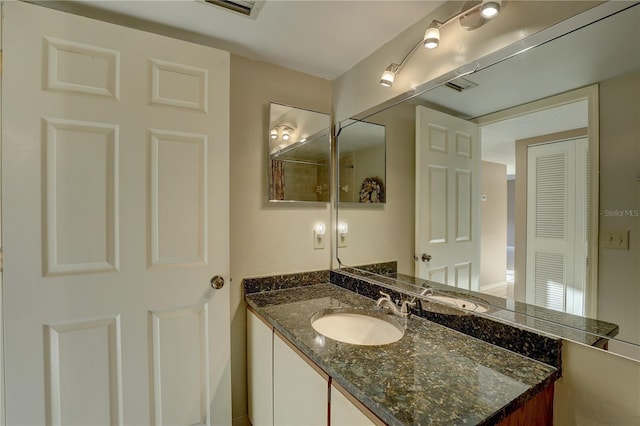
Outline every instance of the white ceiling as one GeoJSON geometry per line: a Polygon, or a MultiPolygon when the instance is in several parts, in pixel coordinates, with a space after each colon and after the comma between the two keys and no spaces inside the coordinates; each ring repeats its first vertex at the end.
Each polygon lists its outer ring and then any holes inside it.
{"type": "Polygon", "coordinates": [[[111,1],[79,0],[72,5],[61,2],[42,2],[49,6],[74,11],[131,26],[139,26],[147,21],[156,26],[155,31],[175,34],[172,30],[188,31],[187,38],[206,43],[245,57],[278,65],[327,79],[332,80],[349,69],[445,2],[432,0],[265,0],[255,20],[197,0],[137,0],[111,1]]]}
{"type": "Polygon", "coordinates": [[[588,127],[588,105],[586,100],[539,111],[515,118],[504,120],[481,127],[482,153],[482,160],[505,164],[507,168],[507,175],[516,175],[515,153],[516,141],[537,136],[556,133],[562,131],[588,127]]]}

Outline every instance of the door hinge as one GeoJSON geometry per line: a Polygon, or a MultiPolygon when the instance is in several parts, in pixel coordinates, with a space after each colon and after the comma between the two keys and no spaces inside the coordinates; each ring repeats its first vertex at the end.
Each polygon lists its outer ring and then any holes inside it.
{"type": "Polygon", "coordinates": [[[2,75],[3,65],[3,52],[4,51],[0,50],[0,75],[2,75]]]}
{"type": "Polygon", "coordinates": [[[0,272],[4,271],[3,270],[3,249],[0,248],[0,272]]]}

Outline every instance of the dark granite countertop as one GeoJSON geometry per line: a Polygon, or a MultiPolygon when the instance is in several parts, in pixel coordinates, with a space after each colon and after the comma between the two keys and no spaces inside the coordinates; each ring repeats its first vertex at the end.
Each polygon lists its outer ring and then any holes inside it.
{"type": "Polygon", "coordinates": [[[559,373],[556,368],[495,346],[418,317],[412,317],[405,322],[406,333],[398,342],[380,346],[360,346],[338,342],[320,335],[311,327],[311,317],[320,310],[339,306],[361,309],[376,309],[375,301],[332,284],[315,284],[296,288],[252,293],[245,296],[248,305],[266,320],[329,375],[385,422],[392,425],[477,425],[494,424],[498,422],[557,379],[559,373]]]}

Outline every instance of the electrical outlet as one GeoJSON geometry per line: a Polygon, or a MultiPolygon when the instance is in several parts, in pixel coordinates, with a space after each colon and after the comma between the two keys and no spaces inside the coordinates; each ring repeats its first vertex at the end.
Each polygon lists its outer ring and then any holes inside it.
{"type": "Polygon", "coordinates": [[[606,232],[604,238],[604,248],[624,250],[629,250],[629,230],[612,230],[606,232]]]}

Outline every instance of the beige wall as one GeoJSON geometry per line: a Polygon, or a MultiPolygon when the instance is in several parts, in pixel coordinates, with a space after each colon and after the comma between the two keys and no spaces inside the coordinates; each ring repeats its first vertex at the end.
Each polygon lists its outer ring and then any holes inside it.
{"type": "MultiPolygon", "coordinates": [[[[640,184],[638,180],[640,173],[640,105],[638,98],[640,91],[640,73],[634,73],[602,82],[600,86],[600,218],[599,230],[600,234],[599,259],[598,317],[620,325],[619,338],[639,343],[640,339],[640,253],[640,184]],[[606,233],[612,230],[629,230],[629,250],[616,250],[604,248],[602,243],[606,238],[606,233]]],[[[627,347],[621,345],[619,349],[625,352],[627,347]]]]}
{"type": "Polygon", "coordinates": [[[481,161],[481,193],[486,196],[486,200],[480,202],[481,220],[481,257],[479,287],[499,282],[505,282],[506,278],[507,254],[506,248],[507,242],[507,182],[506,165],[492,162],[481,161]]]}
{"type": "Polygon", "coordinates": [[[354,176],[356,196],[359,194],[360,187],[359,187],[366,178],[373,177],[380,177],[385,183],[385,189],[386,187],[386,180],[383,174],[385,170],[385,145],[379,145],[371,148],[360,150],[355,152],[355,178],[354,176]]]}
{"type": "Polygon", "coordinates": [[[231,340],[233,416],[236,423],[241,424],[247,413],[246,392],[246,318],[241,282],[243,278],[291,272],[325,269],[330,266],[331,252],[329,243],[324,250],[313,250],[313,225],[320,220],[329,228],[330,208],[328,204],[267,203],[267,136],[270,101],[326,113],[331,113],[331,86],[329,81],[279,67],[231,55],[230,189],[230,197],[231,311],[231,340]]]}
{"type": "Polygon", "coordinates": [[[563,341],[562,362],[563,376],[556,384],[554,400],[554,424],[564,426],[640,425],[640,363],[615,354],[576,343],[563,341]]]}

